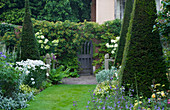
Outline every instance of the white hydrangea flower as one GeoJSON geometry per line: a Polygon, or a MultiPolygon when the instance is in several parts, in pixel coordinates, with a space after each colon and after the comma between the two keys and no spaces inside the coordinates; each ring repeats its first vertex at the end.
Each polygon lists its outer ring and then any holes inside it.
{"type": "Polygon", "coordinates": [[[41,40],[38,41],[39,43],[43,43],[43,41],[41,40]]]}
{"type": "Polygon", "coordinates": [[[109,48],[113,48],[114,45],[109,45],[109,48]]]}
{"type": "Polygon", "coordinates": [[[35,78],[31,78],[32,82],[34,79],[35,78]]]}
{"type": "Polygon", "coordinates": [[[119,40],[120,38],[121,37],[116,37],[116,40],[119,40]]]}
{"type": "Polygon", "coordinates": [[[46,50],[50,48],[50,46],[46,45],[45,48],[46,50]]]}
{"type": "Polygon", "coordinates": [[[109,47],[109,43],[106,43],[106,47],[108,48],[109,47]]]}
{"type": "Polygon", "coordinates": [[[113,54],[116,52],[113,50],[110,52],[113,54]]]}
{"type": "Polygon", "coordinates": [[[47,39],[45,39],[44,44],[45,44],[50,40],[47,39]]]}
{"type": "Polygon", "coordinates": [[[118,47],[118,44],[115,44],[114,47],[118,47]]]}
{"type": "Polygon", "coordinates": [[[42,34],[41,37],[41,39],[44,39],[45,38],[42,34]]]}
{"type": "Polygon", "coordinates": [[[47,69],[43,66],[39,68],[43,70],[45,69],[47,69]]]}
{"type": "Polygon", "coordinates": [[[111,43],[116,43],[118,41],[111,39],[111,43]]]}
{"type": "Polygon", "coordinates": [[[59,43],[59,42],[58,38],[57,40],[53,40],[52,43],[59,43]]]}
{"type": "Polygon", "coordinates": [[[41,33],[38,32],[34,35],[39,35],[41,33]]]}
{"type": "Polygon", "coordinates": [[[33,81],[32,83],[34,86],[35,82],[35,81],[33,81]]]}
{"type": "Polygon", "coordinates": [[[47,78],[49,75],[49,73],[46,73],[47,78]]]}

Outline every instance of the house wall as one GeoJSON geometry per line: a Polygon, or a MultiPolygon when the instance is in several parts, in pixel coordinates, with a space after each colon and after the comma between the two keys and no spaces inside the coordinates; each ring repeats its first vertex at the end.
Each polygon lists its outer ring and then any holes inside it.
{"type": "Polygon", "coordinates": [[[96,22],[100,24],[105,23],[103,22],[115,19],[114,12],[115,14],[114,9],[114,0],[96,0],[96,22]]]}
{"type": "MultiPolygon", "coordinates": [[[[97,23],[102,24],[106,21],[113,20],[117,18],[118,19],[123,19],[124,11],[125,4],[125,0],[94,0],[97,2],[94,2],[96,6],[96,13],[92,12],[95,13],[91,15],[97,14],[95,15],[96,17],[96,19],[93,15],[92,17],[92,21],[96,21],[93,19],[95,18],[97,23]]],[[[156,7],[159,12],[161,5],[161,1],[163,0],[155,0],[156,2],[156,7]]]]}

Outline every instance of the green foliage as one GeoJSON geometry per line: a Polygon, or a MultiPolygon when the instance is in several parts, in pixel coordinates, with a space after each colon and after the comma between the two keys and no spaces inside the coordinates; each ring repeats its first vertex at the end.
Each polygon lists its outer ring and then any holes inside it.
{"type": "Polygon", "coordinates": [[[113,68],[109,70],[103,70],[97,73],[99,74],[96,74],[96,79],[98,83],[100,83],[104,81],[105,81],[109,80],[107,81],[111,80],[116,80],[118,78],[117,73],[117,69],[115,67],[111,67],[113,68]]]}
{"type": "Polygon", "coordinates": [[[113,81],[107,80],[106,80],[98,84],[97,85],[95,89],[94,88],[94,93],[99,99],[102,98],[106,98],[107,94],[111,94],[109,95],[114,94],[116,88],[117,82],[116,80],[111,80],[113,81]]]}
{"type": "MultiPolygon", "coordinates": [[[[0,25],[0,30],[1,28],[0,33],[0,38],[4,36],[5,33],[9,31],[13,31],[14,30],[14,26],[10,24],[2,23],[0,25]]],[[[0,41],[2,40],[1,38],[0,41]]]]}
{"type": "MultiPolygon", "coordinates": [[[[104,55],[107,53],[111,53],[112,49],[108,49],[105,44],[111,41],[111,39],[115,39],[119,34],[120,30],[120,20],[109,21],[102,25],[93,22],[89,22],[85,21],[81,23],[76,23],[68,21],[61,22],[61,21],[55,22],[57,23],[46,21],[38,21],[33,19],[34,28],[36,33],[35,32],[35,36],[38,40],[40,55],[45,56],[46,53],[54,53],[59,64],[63,65],[67,68],[70,68],[70,76],[72,76],[77,77],[77,73],[79,70],[78,62],[77,57],[77,53],[79,53],[81,47],[80,45],[87,41],[94,39],[94,38],[100,41],[102,43],[94,42],[93,43],[94,47],[93,48],[95,51],[95,47],[100,47],[99,52],[100,53],[96,53],[93,55],[94,59],[100,58],[99,59],[101,60],[97,61],[94,61],[94,65],[101,64],[103,64],[104,59],[104,55]],[[48,43],[47,41],[45,45],[45,39],[48,39],[48,43]],[[55,47],[54,41],[58,42],[57,43],[55,47]],[[43,44],[43,48],[41,48],[42,43],[43,44]],[[48,46],[48,48],[44,47],[48,46]]],[[[9,38],[14,39],[17,39],[14,37],[10,36],[9,38]]],[[[115,57],[112,54],[111,57],[115,57]]],[[[20,32],[19,30],[16,32],[20,32]]],[[[101,70],[102,68],[98,69],[101,70]]],[[[19,49],[18,52],[20,52],[19,49]]]]}
{"type": "MultiPolygon", "coordinates": [[[[36,0],[30,0],[30,8],[32,13],[31,17],[32,17],[38,20],[47,20],[56,22],[57,21],[62,21],[69,20],[73,22],[79,22],[77,21],[83,22],[85,19],[90,20],[91,2],[90,0],[86,1],[88,0],[40,0],[42,1],[36,0]]],[[[1,0],[0,5],[0,21],[5,21],[5,22],[17,24],[22,25],[24,13],[24,0],[1,0]]]]}
{"type": "Polygon", "coordinates": [[[4,97],[1,91],[0,92],[0,103],[1,101],[0,105],[0,109],[5,110],[15,110],[21,108],[22,109],[27,107],[28,106],[27,101],[29,101],[34,98],[32,97],[34,96],[32,92],[28,93],[14,93],[14,96],[16,97],[10,98],[12,97],[8,98],[10,97],[4,97]]]}
{"type": "MultiPolygon", "coordinates": [[[[107,110],[111,110],[109,109],[116,110],[121,110],[119,109],[128,110],[148,110],[163,109],[168,110],[169,106],[168,108],[167,99],[169,98],[151,98],[153,97],[145,98],[141,96],[133,97],[132,98],[132,94],[134,90],[129,90],[129,96],[125,95],[125,89],[124,87],[120,88],[116,87],[111,88],[111,86],[106,86],[105,89],[109,91],[108,92],[104,91],[106,93],[105,96],[105,97],[98,98],[98,94],[92,94],[91,92],[91,97],[90,101],[88,101],[87,109],[94,110],[103,110],[101,109],[107,110]],[[110,93],[110,91],[114,91],[110,93]]],[[[164,93],[163,92],[163,91],[159,93],[160,94],[164,93]]],[[[77,108],[78,110],[80,109],[78,108],[77,108]]],[[[97,92],[100,93],[102,92],[97,92]]],[[[101,87],[103,87],[102,85],[101,87]]],[[[160,96],[159,94],[158,96],[160,96]]],[[[100,88],[99,89],[100,91],[100,88]]]]}
{"type": "MultiPolygon", "coordinates": [[[[67,68],[71,68],[71,70],[74,74],[78,67],[77,54],[80,48],[80,45],[86,41],[94,38],[99,40],[101,43],[98,44],[93,42],[94,48],[96,47],[100,47],[99,53],[98,54],[94,54],[94,58],[98,58],[102,60],[98,61],[96,61],[95,60],[94,65],[98,64],[102,64],[102,63],[104,60],[104,55],[107,53],[111,53],[112,50],[107,48],[105,45],[108,41],[109,43],[111,39],[115,39],[116,37],[114,36],[118,36],[120,31],[120,20],[116,19],[116,20],[106,22],[106,23],[102,25],[98,25],[97,23],[91,22],[87,22],[85,21],[81,23],[76,23],[68,21],[61,22],[59,21],[55,23],[46,21],[40,21],[34,20],[33,22],[35,30],[37,33],[40,29],[45,38],[46,38],[51,42],[54,40],[59,40],[57,47],[51,51],[48,52],[51,53],[55,53],[56,56],[59,63],[59,64],[66,65],[67,65],[67,68]]],[[[40,54],[43,55],[45,54],[40,54]]]]}
{"type": "Polygon", "coordinates": [[[7,23],[13,23],[11,24],[21,25],[23,22],[24,13],[24,9],[12,9],[14,10],[10,10],[6,12],[3,12],[0,16],[1,20],[7,23]]]}
{"type": "Polygon", "coordinates": [[[6,48],[10,50],[13,50],[15,48],[13,47],[18,47],[20,42],[20,39],[15,36],[17,35],[13,32],[6,32],[2,39],[5,43],[6,44],[6,48]]]}
{"type": "Polygon", "coordinates": [[[122,60],[123,56],[123,53],[126,40],[126,35],[128,31],[129,23],[132,10],[133,6],[133,0],[127,0],[125,5],[125,9],[124,16],[123,20],[120,34],[120,38],[117,51],[116,54],[114,65],[114,66],[118,67],[116,66],[121,65],[122,60]]]}
{"type": "Polygon", "coordinates": [[[24,93],[32,93],[30,92],[34,93],[34,95],[40,92],[39,91],[39,90],[35,88],[32,88],[28,85],[21,84],[23,85],[19,85],[21,86],[19,87],[21,92],[24,93]]]}
{"type": "Polygon", "coordinates": [[[18,69],[25,75],[23,83],[30,86],[31,87],[39,89],[43,89],[42,83],[47,80],[46,77],[46,75],[47,77],[49,73],[45,73],[47,72],[47,68],[51,67],[49,66],[51,65],[46,65],[43,61],[39,60],[33,60],[27,59],[26,61],[16,62],[16,67],[14,68],[18,69]]]}
{"type": "Polygon", "coordinates": [[[45,38],[41,31],[41,30],[35,34],[36,40],[37,38],[40,53],[41,57],[42,55],[46,55],[46,53],[50,53],[54,51],[52,50],[56,50],[54,49],[57,48],[59,41],[60,40],[57,40],[49,41],[48,38],[45,38]]]}
{"type": "Polygon", "coordinates": [[[17,53],[15,49],[15,47],[11,52],[8,48],[8,51],[5,46],[4,46],[2,50],[3,50],[2,53],[6,56],[5,61],[9,63],[14,64],[16,61],[17,57],[17,53]]]}
{"type": "Polygon", "coordinates": [[[105,67],[100,65],[105,64],[103,63],[104,61],[104,57],[106,53],[109,53],[109,56],[113,58],[114,59],[115,57],[113,53],[112,55],[112,48],[108,48],[106,45],[106,43],[109,43],[110,44],[113,39],[115,40],[117,35],[118,37],[120,34],[121,25],[121,21],[118,19],[112,21],[108,21],[96,28],[97,29],[93,32],[92,30],[92,33],[96,33],[94,35],[96,39],[97,39],[101,42],[94,44],[94,47],[98,47],[101,48],[97,51],[99,51],[99,53],[95,53],[94,55],[94,59],[98,59],[99,60],[95,60],[93,63],[93,65],[98,65],[102,66],[97,70],[95,71],[97,72],[101,70],[104,69],[104,68],[105,67]]]}
{"type": "Polygon", "coordinates": [[[162,47],[160,43],[160,37],[158,31],[152,32],[153,26],[155,24],[156,14],[156,7],[155,0],[150,1],[146,0],[135,0],[134,2],[132,14],[126,40],[125,48],[123,57],[122,66],[119,74],[120,74],[122,78],[121,78],[124,85],[129,84],[133,85],[135,87],[137,86],[138,91],[142,93],[143,93],[144,96],[150,96],[151,92],[149,88],[152,84],[152,80],[155,80],[156,84],[160,82],[162,84],[168,85],[168,81],[166,75],[166,70],[165,63],[162,56],[163,55],[162,51],[162,47]]]}
{"type": "Polygon", "coordinates": [[[166,37],[168,39],[170,31],[169,26],[170,28],[170,16],[169,18],[170,11],[169,13],[170,8],[170,4],[169,0],[162,0],[161,2],[162,6],[160,11],[158,13],[158,18],[156,20],[157,23],[154,25],[154,29],[159,31],[161,36],[166,37]]]}
{"type": "Polygon", "coordinates": [[[25,60],[29,59],[38,60],[40,59],[40,55],[39,54],[37,42],[35,37],[32,23],[30,14],[29,5],[29,0],[25,0],[25,13],[23,26],[22,31],[21,49],[21,60],[25,60]]]}
{"type": "Polygon", "coordinates": [[[49,0],[45,5],[43,10],[41,14],[39,15],[43,18],[41,19],[45,19],[49,21],[62,21],[69,20],[73,21],[75,20],[74,16],[73,18],[69,16],[72,14],[72,10],[70,6],[70,1],[68,0],[61,0],[63,1],[59,0],[54,0],[56,1],[52,0],[49,0]]]}
{"type": "Polygon", "coordinates": [[[158,13],[158,18],[156,20],[156,24],[152,27],[154,28],[153,31],[159,31],[159,32],[161,36],[161,41],[163,48],[165,60],[167,67],[167,69],[170,68],[170,53],[169,48],[170,50],[170,44],[169,46],[170,42],[169,38],[170,34],[169,36],[170,32],[170,25],[169,21],[170,23],[170,16],[169,18],[170,11],[169,13],[170,7],[170,2],[167,1],[169,0],[164,0],[160,2],[162,3],[162,5],[161,9],[158,13]]]}
{"type": "Polygon", "coordinates": [[[12,97],[13,92],[19,92],[20,79],[21,72],[18,70],[17,70],[8,63],[6,61],[6,57],[1,51],[0,53],[0,88],[2,91],[3,95],[8,97],[12,97]]]}
{"type": "Polygon", "coordinates": [[[54,84],[61,83],[61,82],[63,78],[69,76],[66,74],[68,74],[70,70],[68,67],[65,71],[64,68],[64,66],[62,65],[61,64],[58,68],[50,70],[50,74],[49,78],[52,82],[54,84]]]}

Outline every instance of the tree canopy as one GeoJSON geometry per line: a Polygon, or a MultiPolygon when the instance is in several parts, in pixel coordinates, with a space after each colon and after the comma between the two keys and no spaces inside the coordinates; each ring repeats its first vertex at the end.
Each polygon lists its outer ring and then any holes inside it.
{"type": "MultiPolygon", "coordinates": [[[[31,17],[36,19],[39,20],[46,20],[55,22],[58,21],[62,21],[69,20],[75,22],[84,21],[84,19],[89,20],[90,20],[91,2],[91,0],[30,0],[31,17]]],[[[8,23],[19,24],[21,25],[23,21],[24,11],[24,1],[22,0],[1,0],[0,5],[0,21],[4,21],[8,23]]]]}

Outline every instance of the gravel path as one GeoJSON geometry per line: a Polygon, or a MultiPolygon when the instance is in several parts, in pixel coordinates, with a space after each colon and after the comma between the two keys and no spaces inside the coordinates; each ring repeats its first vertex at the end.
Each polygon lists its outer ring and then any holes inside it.
{"type": "Polygon", "coordinates": [[[81,76],[78,78],[65,78],[62,80],[63,84],[97,84],[96,77],[91,75],[92,76],[81,76]]]}

